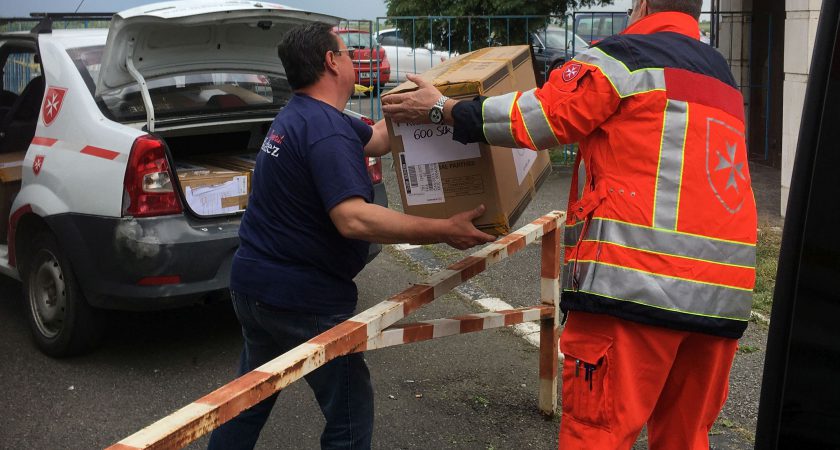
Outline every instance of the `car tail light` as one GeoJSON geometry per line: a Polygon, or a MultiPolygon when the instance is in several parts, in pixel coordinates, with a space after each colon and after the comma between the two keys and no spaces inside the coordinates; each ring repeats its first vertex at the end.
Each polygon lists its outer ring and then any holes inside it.
{"type": "MultiPolygon", "coordinates": [[[[382,167],[381,158],[377,157],[367,157],[367,167],[368,173],[372,183],[376,184],[382,182],[382,167]]],[[[376,122],[365,116],[361,116],[360,119],[361,120],[372,127],[376,122]]]]}
{"type": "Polygon", "coordinates": [[[162,141],[150,135],[145,135],[137,138],[132,146],[124,181],[123,216],[146,217],[182,213],[182,206],[173,188],[172,181],[173,176],[166,157],[165,147],[162,141]]]}
{"type": "Polygon", "coordinates": [[[382,165],[380,157],[367,157],[367,165],[368,173],[373,184],[381,183],[382,179],[382,165]]]}

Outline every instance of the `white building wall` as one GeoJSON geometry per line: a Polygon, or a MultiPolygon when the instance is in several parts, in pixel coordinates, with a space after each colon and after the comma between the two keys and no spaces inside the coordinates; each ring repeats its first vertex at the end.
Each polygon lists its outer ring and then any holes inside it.
{"type": "Polygon", "coordinates": [[[781,200],[780,208],[781,214],[785,215],[789,193],[794,159],[797,144],[805,93],[821,4],[821,0],[786,0],[784,64],[783,122],[782,139],[781,200]]]}

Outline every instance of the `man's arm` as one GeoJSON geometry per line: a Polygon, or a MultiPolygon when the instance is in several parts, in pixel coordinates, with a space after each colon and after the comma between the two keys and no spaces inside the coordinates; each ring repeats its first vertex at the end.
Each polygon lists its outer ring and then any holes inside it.
{"type": "MultiPolygon", "coordinates": [[[[418,86],[417,90],[405,93],[387,95],[381,99],[383,113],[393,120],[398,122],[421,123],[430,123],[429,114],[430,109],[443,94],[431,83],[424,80],[418,75],[412,74],[407,74],[407,78],[418,86]]],[[[443,113],[443,122],[448,125],[453,125],[452,110],[458,100],[450,99],[444,104],[443,113]]]]}
{"type": "MultiPolygon", "coordinates": [[[[447,101],[444,107],[444,122],[454,125],[453,139],[463,142],[487,142],[493,145],[539,149],[550,148],[561,144],[579,141],[588,135],[615,112],[621,100],[608,78],[595,67],[585,65],[574,78],[567,80],[560,76],[562,69],[554,71],[543,87],[525,92],[517,92],[512,99],[507,95],[458,102],[454,100],[447,101]],[[529,115],[531,121],[526,124],[525,112],[529,115]]],[[[382,98],[382,109],[385,115],[395,120],[407,122],[429,123],[428,111],[442,94],[435,86],[419,77],[409,75],[409,79],[418,85],[418,89],[407,93],[389,95],[382,98]]]]}
{"type": "Polygon", "coordinates": [[[383,118],[372,126],[372,134],[370,139],[363,149],[366,157],[376,157],[384,155],[390,151],[390,143],[386,124],[383,118]]]}
{"type": "Polygon", "coordinates": [[[475,228],[471,221],[482,215],[486,209],[482,205],[473,210],[463,212],[446,219],[432,219],[406,215],[375,204],[366,203],[361,197],[350,197],[329,210],[329,214],[338,231],[346,238],[356,239],[385,244],[408,242],[418,244],[445,243],[457,249],[463,250],[478,245],[496,240],[493,236],[482,232],[475,228]]]}

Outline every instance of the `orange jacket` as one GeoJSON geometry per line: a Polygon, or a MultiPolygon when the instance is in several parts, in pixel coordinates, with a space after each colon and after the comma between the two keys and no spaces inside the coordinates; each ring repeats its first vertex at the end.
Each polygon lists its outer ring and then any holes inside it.
{"type": "Polygon", "coordinates": [[[649,15],[618,35],[608,38],[553,72],[543,88],[485,99],[482,111],[483,135],[489,144],[540,149],[578,141],[579,151],[572,182],[565,236],[565,270],[561,306],[564,311],[577,310],[609,314],[639,322],[730,337],[741,337],[749,318],[755,277],[756,210],[747,162],[743,101],[726,61],[713,48],[699,41],[698,22],[684,13],[668,12],[649,15]]]}

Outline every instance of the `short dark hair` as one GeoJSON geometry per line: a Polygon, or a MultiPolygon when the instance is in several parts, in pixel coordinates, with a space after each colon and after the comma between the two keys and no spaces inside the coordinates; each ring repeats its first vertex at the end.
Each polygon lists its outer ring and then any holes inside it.
{"type": "Polygon", "coordinates": [[[700,16],[702,5],[702,0],[646,0],[651,13],[671,11],[682,12],[691,16],[698,20],[700,16]]]}
{"type": "Polygon", "coordinates": [[[325,70],[326,51],[337,49],[337,36],[333,31],[333,25],[321,22],[315,22],[310,24],[297,26],[289,30],[283,37],[278,46],[278,55],[284,67],[288,82],[293,90],[304,88],[317,82],[325,70]]]}

